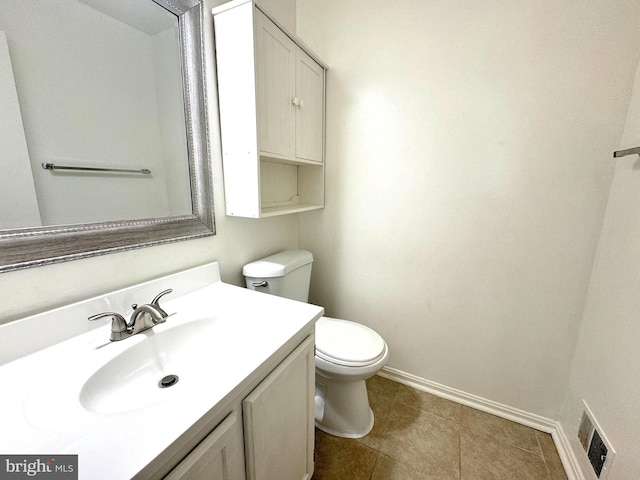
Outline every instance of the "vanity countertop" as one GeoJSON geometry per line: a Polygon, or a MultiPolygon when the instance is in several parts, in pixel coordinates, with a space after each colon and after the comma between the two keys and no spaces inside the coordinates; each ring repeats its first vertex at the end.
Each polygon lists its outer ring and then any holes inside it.
{"type": "MultiPolygon", "coordinates": [[[[205,286],[196,282],[187,290],[178,288],[174,298],[163,298],[162,307],[171,314],[165,323],[122,341],[110,342],[110,322],[106,318],[99,327],[0,366],[0,376],[4,384],[0,412],[0,450],[2,454],[35,455],[78,454],[80,479],[104,479],[153,478],[165,471],[168,464],[176,464],[193,446],[194,438],[202,438],[230,413],[232,401],[262,378],[297,345],[313,332],[315,321],[324,313],[321,307],[289,300],[226,284],[220,281],[217,262],[194,270],[201,273],[206,267],[209,278],[213,272],[214,281],[205,286]],[[116,381],[132,385],[124,397],[108,391],[105,403],[87,402],[87,380],[115,359],[139,358],[128,354],[152,336],[180,342],[181,334],[198,330],[196,343],[189,353],[183,352],[191,364],[180,359],[170,363],[181,380],[170,388],[145,390],[144,382],[159,382],[154,369],[151,379],[145,376],[146,360],[118,370],[116,381]]],[[[95,305],[118,304],[129,300],[137,287],[130,287],[113,296],[87,300],[83,308],[57,309],[55,315],[87,313],[95,305]]],[[[137,294],[145,293],[142,304],[150,291],[173,287],[180,277],[176,275],[148,282],[137,294]]],[[[155,360],[161,364],[165,360],[162,352],[154,352],[155,360]]],[[[73,320],[88,323],[85,316],[73,320]]],[[[104,312],[100,308],[88,314],[104,312]]]]}

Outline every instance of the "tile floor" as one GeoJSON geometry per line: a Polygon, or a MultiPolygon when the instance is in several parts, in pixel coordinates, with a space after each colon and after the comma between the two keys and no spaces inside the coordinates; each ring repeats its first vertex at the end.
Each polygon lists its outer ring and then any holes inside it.
{"type": "Polygon", "coordinates": [[[397,383],[377,376],[367,381],[370,403],[376,419],[372,433],[360,439],[344,439],[329,435],[316,429],[316,456],[314,480],[568,480],[550,435],[521,425],[397,383]]]}

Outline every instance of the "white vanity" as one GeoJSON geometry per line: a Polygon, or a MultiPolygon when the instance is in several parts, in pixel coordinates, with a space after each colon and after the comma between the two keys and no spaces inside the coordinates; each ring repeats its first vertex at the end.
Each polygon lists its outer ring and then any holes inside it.
{"type": "Polygon", "coordinates": [[[2,392],[0,450],[1,454],[35,455],[78,454],[80,479],[178,478],[308,480],[313,472],[314,323],[323,313],[323,308],[251,291],[221,282],[217,263],[212,263],[0,326],[0,374],[4,385],[2,392]],[[128,318],[132,304],[148,302],[158,293],[171,287],[174,292],[162,298],[162,306],[170,315],[164,323],[120,341],[110,342],[111,319],[88,322],[87,317],[103,312],[119,312],[128,318]],[[161,388],[161,381],[172,374],[179,378],[175,384],[161,388]]]}

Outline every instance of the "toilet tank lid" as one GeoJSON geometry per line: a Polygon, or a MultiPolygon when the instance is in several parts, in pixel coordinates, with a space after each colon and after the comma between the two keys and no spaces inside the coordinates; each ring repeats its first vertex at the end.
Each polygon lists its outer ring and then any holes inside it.
{"type": "Polygon", "coordinates": [[[279,277],[285,275],[298,268],[313,262],[313,255],[309,252],[305,250],[286,250],[244,265],[243,270],[244,277],[265,278],[279,277]]]}

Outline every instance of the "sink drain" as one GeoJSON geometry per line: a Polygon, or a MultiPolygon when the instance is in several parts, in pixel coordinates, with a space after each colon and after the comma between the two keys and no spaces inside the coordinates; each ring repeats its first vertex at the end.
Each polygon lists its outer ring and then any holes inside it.
{"type": "Polygon", "coordinates": [[[167,375],[161,379],[158,385],[161,388],[166,388],[174,385],[179,381],[179,377],[177,375],[171,374],[167,375]]]}

